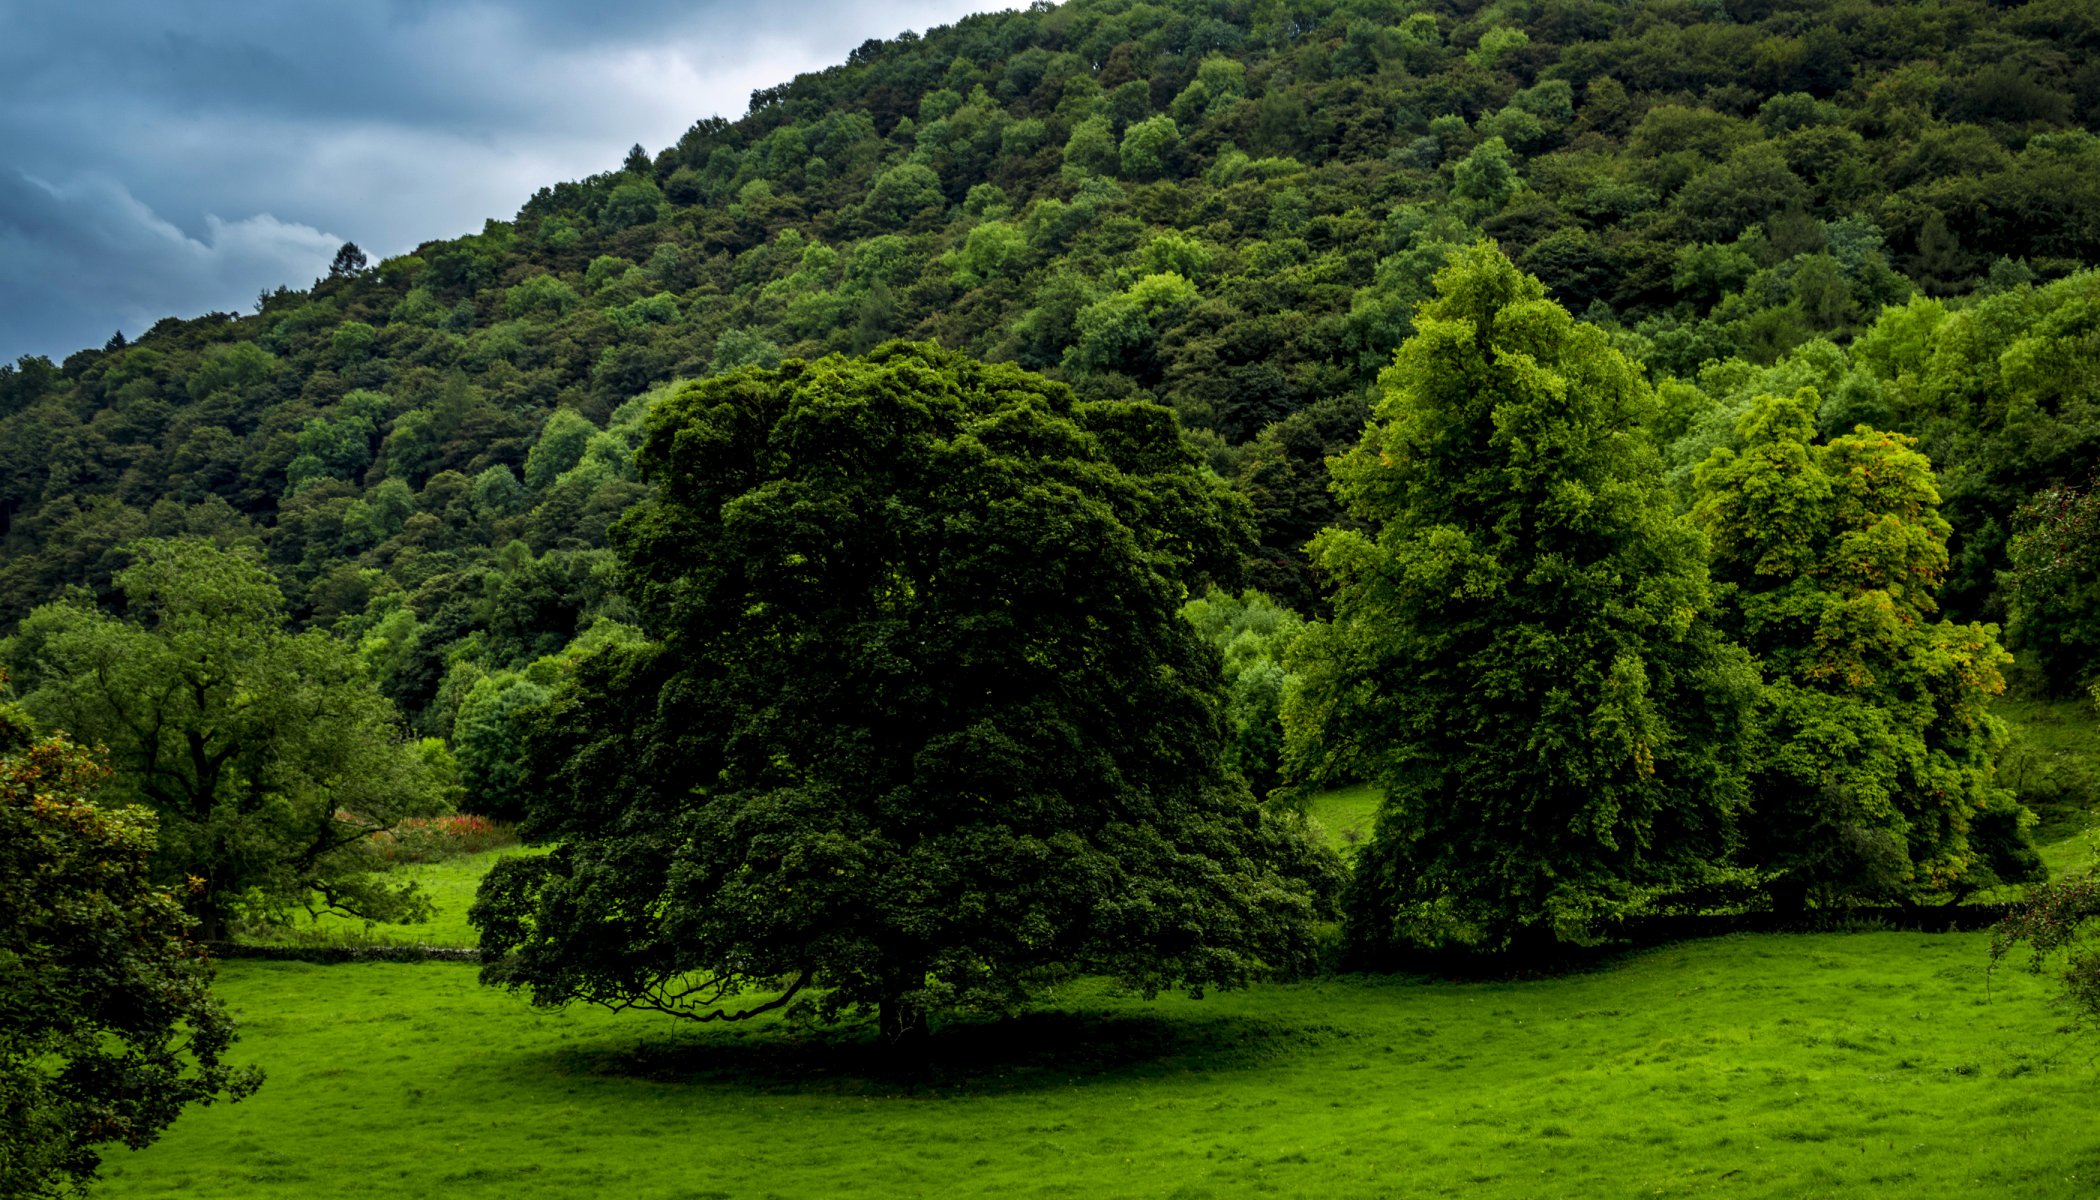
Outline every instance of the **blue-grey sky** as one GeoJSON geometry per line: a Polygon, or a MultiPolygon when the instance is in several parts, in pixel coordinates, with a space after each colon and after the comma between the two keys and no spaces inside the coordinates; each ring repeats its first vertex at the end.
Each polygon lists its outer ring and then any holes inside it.
{"type": "Polygon", "coordinates": [[[751,91],[840,61],[863,40],[950,23],[968,13],[1013,7],[1020,0],[604,0],[592,5],[526,0],[0,0],[0,362],[100,345],[117,328],[133,336],[162,316],[249,310],[261,289],[309,285],[344,241],[355,241],[376,260],[428,240],[476,231],[486,217],[508,218],[539,187],[616,167],[631,143],[661,150],[704,115],[742,116],[751,91]]]}

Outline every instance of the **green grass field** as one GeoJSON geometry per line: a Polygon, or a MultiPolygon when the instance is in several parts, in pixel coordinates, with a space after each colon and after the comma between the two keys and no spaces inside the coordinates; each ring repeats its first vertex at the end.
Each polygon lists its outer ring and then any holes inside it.
{"type": "Polygon", "coordinates": [[[1345,854],[1368,839],[1372,830],[1379,799],[1377,790],[1369,784],[1359,784],[1344,788],[1316,794],[1308,800],[1306,810],[1323,828],[1331,845],[1345,854]]]}
{"type": "Polygon", "coordinates": [[[513,846],[431,863],[406,864],[393,869],[390,875],[415,881],[432,900],[434,912],[429,921],[409,924],[376,923],[326,912],[313,922],[303,919],[287,929],[269,931],[245,940],[264,942],[323,942],[340,944],[423,945],[446,947],[473,947],[479,940],[466,918],[482,876],[502,857],[545,853],[543,849],[513,846]]]}
{"type": "Polygon", "coordinates": [[[2001,763],[2000,782],[2019,791],[2040,819],[2034,836],[2053,878],[2089,868],[2100,858],[2100,826],[2095,825],[2095,811],[2100,808],[2100,744],[2093,705],[2087,700],[2000,699],[1993,708],[2011,730],[2014,745],[2001,763]]]}
{"type": "MultiPolygon", "coordinates": [[[[2100,1193],[2100,1139],[2088,1116],[2100,1083],[2100,1036],[2067,1028],[2052,980],[1988,970],[1984,935],[1858,934],[1739,936],[1642,951],[1566,977],[1504,983],[1357,976],[1148,1003],[1080,985],[1009,1022],[951,1022],[937,1033],[924,1071],[899,1077],[862,1030],[796,1031],[766,1018],[742,1028],[697,1027],[646,1014],[543,1010],[477,985],[471,966],[226,962],[219,989],[244,1022],[240,1055],[269,1071],[265,1089],[244,1104],[189,1111],[162,1142],[141,1153],[111,1152],[100,1196],[149,1198],[437,1196],[711,1198],[838,1196],[2088,1197],[2100,1193]]],[[[2041,828],[2045,856],[2058,871],[2090,863],[2095,840],[2076,785],[2096,756],[2088,716],[2071,706],[2014,703],[2003,710],[2042,768],[2062,775],[2041,828]]],[[[433,895],[437,919],[414,927],[327,921],[301,938],[470,946],[465,913],[481,874],[511,849],[405,869],[433,895]]],[[[1313,797],[1308,808],[1344,852],[1368,836],[1377,797],[1360,786],[1313,797]]]]}
{"type": "Polygon", "coordinates": [[[251,1101],[187,1113],[160,1145],[109,1161],[103,1197],[471,1197],[1140,1196],[1865,1196],[2090,1197],[2100,1186],[2100,1138],[2089,1121],[2100,1043],[2060,1030],[2048,983],[2014,972],[1987,979],[1981,935],[1869,934],[1736,937],[1649,951],[1570,978],[1495,983],[1346,978],[1147,1004],[1080,988],[1011,1023],[944,1027],[926,1078],[910,1086],[884,1075],[860,1033],[798,1040],[776,1025],[730,1030],[593,1010],[538,1012],[457,965],[226,963],[221,990],[245,1022],[241,1052],[271,1076],[251,1101]]]}

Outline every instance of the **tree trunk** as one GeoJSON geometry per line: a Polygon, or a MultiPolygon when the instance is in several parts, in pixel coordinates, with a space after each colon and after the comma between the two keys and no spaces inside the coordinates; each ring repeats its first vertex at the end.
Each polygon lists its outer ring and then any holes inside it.
{"type": "Polygon", "coordinates": [[[197,922],[193,935],[195,941],[206,943],[226,942],[229,935],[229,907],[221,901],[221,893],[214,880],[199,880],[190,909],[197,922]]]}
{"type": "Polygon", "coordinates": [[[883,972],[883,992],[878,1009],[879,1035],[892,1060],[909,1069],[923,1062],[930,1031],[927,1013],[914,996],[925,984],[925,968],[919,965],[903,966],[891,966],[883,972]]]}

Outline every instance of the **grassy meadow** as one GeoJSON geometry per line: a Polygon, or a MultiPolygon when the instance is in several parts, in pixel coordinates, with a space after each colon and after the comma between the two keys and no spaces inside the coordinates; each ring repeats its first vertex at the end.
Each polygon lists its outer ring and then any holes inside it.
{"type": "Polygon", "coordinates": [[[543,853],[543,849],[513,846],[432,862],[406,864],[393,868],[389,874],[414,881],[431,900],[434,912],[427,921],[398,924],[368,921],[333,913],[321,913],[316,919],[287,928],[267,930],[251,941],[367,945],[422,945],[442,947],[474,947],[479,939],[466,918],[480,881],[500,858],[543,853]]]}
{"type": "MultiPolygon", "coordinates": [[[[860,1030],[798,1031],[769,1018],[731,1029],[586,1008],[547,1012],[478,985],[473,967],[447,963],[319,965],[241,960],[222,964],[220,991],[242,1019],[241,1056],[266,1068],[268,1084],[246,1103],[188,1112],[157,1146],[109,1154],[99,1194],[111,1198],[446,1196],[493,1197],[1111,1196],[1180,1197],[1892,1196],[2083,1197],[2100,1194],[2100,1142],[2088,1115],[2100,1081],[2100,1037],[2068,1027],[2052,980],[1987,967],[1986,934],[1872,933],[1734,936],[1635,952],[1562,978],[1492,982],[1360,975],[1152,1003],[1078,985],[1009,1023],[951,1022],[939,1029],[924,1071],[900,1077],[860,1030]]],[[[2001,709],[2016,734],[2012,766],[2035,780],[2045,857],[2059,873],[2093,861],[2089,783],[2100,776],[2084,705],[2008,702],[2001,709]]],[[[405,867],[438,905],[433,922],[403,927],[327,921],[297,939],[471,946],[465,912],[480,876],[511,848],[405,867]]],[[[1308,809],[1344,852],[1368,836],[1377,798],[1362,786],[1313,797],[1308,809]]]]}
{"type": "Polygon", "coordinates": [[[188,1112],[158,1146],[110,1158],[103,1197],[344,1197],[389,1194],[457,1197],[1148,1196],[2092,1196],[2100,1177],[2100,1139],[2089,1122],[2100,1044],[2062,1029],[2049,984],[2017,972],[1987,977],[1982,935],[1863,934],[1732,937],[1643,952],[1571,977],[1510,983],[1356,976],[1149,1004],[1081,987],[1006,1025],[947,1024],[921,1080],[889,1077],[860,1033],[797,1038],[777,1024],[731,1030],[587,1009],[548,1013],[476,984],[471,966],[227,962],[220,988],[245,1023],[241,1052],[270,1072],[265,1089],[244,1104],[188,1112]]]}
{"type": "Polygon", "coordinates": [[[2011,731],[2012,742],[2000,765],[2000,781],[2016,789],[2038,818],[2034,839],[2053,878],[2092,867],[2100,857],[2100,825],[2095,824],[2095,812],[2100,810],[2100,745],[2096,745],[2094,706],[2089,700],[1999,699],[1994,709],[2011,731]]]}

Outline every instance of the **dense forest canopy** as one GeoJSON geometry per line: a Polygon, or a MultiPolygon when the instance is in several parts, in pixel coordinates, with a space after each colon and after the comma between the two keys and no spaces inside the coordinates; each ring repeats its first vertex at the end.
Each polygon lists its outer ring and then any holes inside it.
{"type": "MultiPolygon", "coordinates": [[[[493,804],[518,754],[504,716],[542,697],[561,655],[631,634],[605,532],[644,492],[631,462],[652,397],[673,381],[913,337],[1062,378],[1084,399],[1151,398],[1172,407],[1211,466],[1250,498],[1261,536],[1250,580],[1301,612],[1323,607],[1303,546],[1340,517],[1323,463],[1360,435],[1376,385],[1448,254],[1485,236],[1646,372],[1661,401],[1656,433],[1682,509],[1692,503],[1692,469],[1735,434],[1754,397],[1817,387],[1823,436],[1863,421],[1915,435],[1945,481],[1951,618],[2005,618],[1997,576],[2033,495],[2088,482],[2100,282],[2080,269],[2100,257],[2100,17],[2082,1],[1878,3],[1874,0],[1420,3],[1409,0],[1072,0],[863,45],[843,65],[756,93],[741,121],[701,120],[674,146],[539,192],[512,219],[375,264],[347,251],[314,287],[264,294],[253,313],[164,320],[135,341],[0,369],[0,630],[77,584],[106,599],[135,539],[187,535],[258,549],[283,585],[292,622],[345,636],[420,732],[454,740],[472,789],[493,804]]],[[[2085,645],[2053,612],[2038,646],[2085,645]]],[[[2044,682],[2075,687],[2088,665],[2051,662],[2044,682]]]]}

